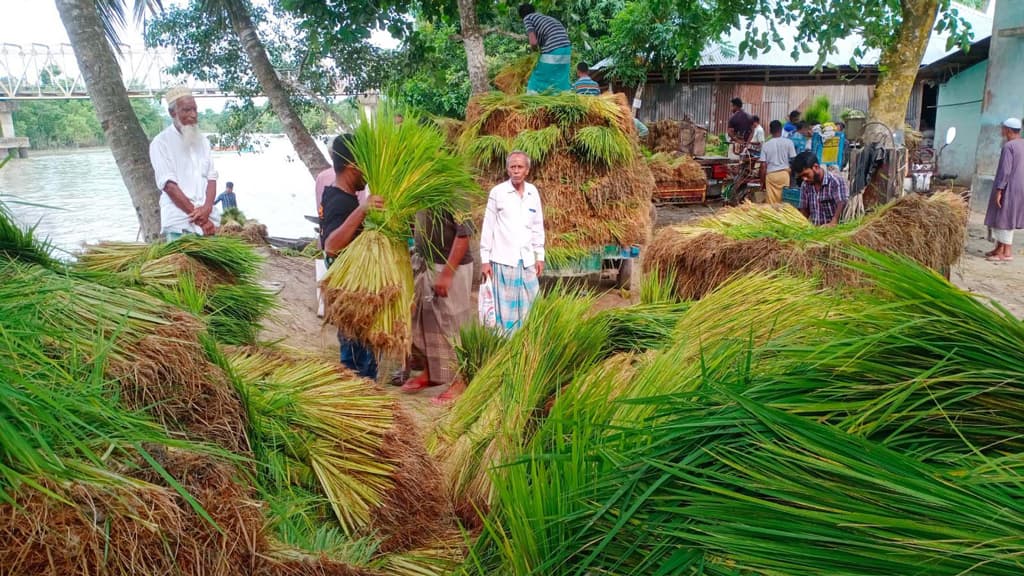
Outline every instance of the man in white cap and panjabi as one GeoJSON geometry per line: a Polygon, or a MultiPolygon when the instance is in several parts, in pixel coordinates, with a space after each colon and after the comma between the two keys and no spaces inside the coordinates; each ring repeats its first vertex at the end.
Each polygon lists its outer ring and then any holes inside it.
{"type": "Polygon", "coordinates": [[[168,242],[188,233],[210,235],[215,234],[217,218],[213,211],[218,175],[212,159],[210,144],[198,129],[197,105],[190,89],[184,86],[177,86],[168,90],[165,97],[172,123],[155,137],[150,145],[150,157],[154,168],[157,186],[160,191],[161,233],[168,242]]]}
{"type": "Polygon", "coordinates": [[[1021,137],[1022,121],[1018,118],[1009,118],[1002,123],[1002,135],[1005,142],[1002,147],[1000,158],[985,218],[985,224],[989,230],[989,239],[995,242],[995,248],[986,254],[987,260],[997,262],[1007,262],[1013,259],[1012,245],[1015,229],[1024,229],[1024,141],[1021,137]]]}

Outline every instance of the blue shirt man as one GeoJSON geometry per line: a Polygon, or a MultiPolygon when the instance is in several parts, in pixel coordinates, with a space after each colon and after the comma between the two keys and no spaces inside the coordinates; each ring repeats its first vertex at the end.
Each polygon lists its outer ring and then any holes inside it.
{"type": "Polygon", "coordinates": [[[225,191],[218,195],[214,202],[214,205],[218,204],[222,204],[222,210],[237,209],[237,203],[236,196],[233,190],[233,182],[227,182],[225,191]]]}
{"type": "Polygon", "coordinates": [[[573,83],[572,87],[574,92],[581,95],[590,95],[595,96],[600,95],[600,89],[598,83],[591,78],[589,74],[589,66],[584,61],[577,64],[577,73],[578,79],[573,83]]]}

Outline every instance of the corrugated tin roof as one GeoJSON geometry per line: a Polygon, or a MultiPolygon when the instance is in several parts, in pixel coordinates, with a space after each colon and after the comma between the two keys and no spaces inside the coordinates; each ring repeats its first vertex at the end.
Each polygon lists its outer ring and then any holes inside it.
{"type": "MultiPolygon", "coordinates": [[[[794,59],[792,55],[792,43],[785,43],[783,49],[773,45],[770,51],[752,57],[726,54],[722,44],[736,48],[744,38],[745,19],[739,29],[734,29],[722,38],[721,43],[709,46],[702,55],[701,67],[725,66],[786,67],[801,66],[812,67],[818,62],[817,46],[809,45],[810,52],[802,52],[794,59]]],[[[995,1],[993,0],[985,13],[954,1],[951,7],[970,24],[973,34],[972,43],[991,36],[995,1]]],[[[858,34],[837,41],[834,53],[826,58],[826,65],[848,66],[856,48],[864,42],[858,34]]],[[[957,51],[959,47],[947,50],[948,33],[933,32],[921,63],[924,67],[957,51]]],[[[881,53],[877,50],[873,50],[856,60],[859,66],[876,66],[881,53]]],[[[782,38],[792,38],[797,34],[794,26],[784,26],[778,30],[782,38]]],[[[593,65],[592,69],[599,70],[612,65],[610,58],[593,65]]],[[[759,16],[758,28],[764,29],[768,22],[759,16]]]]}

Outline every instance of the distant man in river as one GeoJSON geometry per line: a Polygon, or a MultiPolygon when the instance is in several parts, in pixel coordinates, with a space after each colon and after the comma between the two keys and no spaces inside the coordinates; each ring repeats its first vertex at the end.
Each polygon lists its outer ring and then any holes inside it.
{"type": "Polygon", "coordinates": [[[997,262],[1007,262],[1013,259],[1012,247],[1014,230],[1024,228],[1024,142],[1021,138],[1022,121],[1017,118],[1009,118],[1003,122],[1001,129],[1004,141],[984,223],[988,227],[990,239],[996,243],[995,248],[986,254],[987,260],[997,262]]]}
{"type": "Polygon", "coordinates": [[[540,57],[527,83],[527,93],[559,92],[571,90],[569,81],[571,58],[571,45],[569,37],[563,24],[553,17],[536,12],[532,4],[521,4],[518,9],[519,16],[523,19],[530,47],[539,51],[540,57]]]}
{"type": "Polygon", "coordinates": [[[218,175],[214,165],[208,140],[199,132],[197,107],[191,91],[185,85],[169,89],[165,97],[172,123],[155,137],[150,145],[150,156],[154,169],[157,187],[160,191],[161,233],[166,240],[173,240],[184,234],[213,235],[216,229],[216,218],[213,214],[214,198],[216,192],[218,175]]]}
{"type": "Polygon", "coordinates": [[[233,182],[227,182],[224,192],[217,196],[213,204],[221,204],[222,210],[229,210],[233,209],[237,210],[237,201],[235,193],[233,189],[233,182]]]}

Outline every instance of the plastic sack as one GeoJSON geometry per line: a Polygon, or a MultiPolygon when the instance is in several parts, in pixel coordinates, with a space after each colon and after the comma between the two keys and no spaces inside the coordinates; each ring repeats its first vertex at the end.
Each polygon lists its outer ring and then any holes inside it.
{"type": "Polygon", "coordinates": [[[497,324],[496,314],[491,277],[489,277],[479,286],[478,305],[479,320],[482,325],[488,328],[495,328],[497,324]]]}

